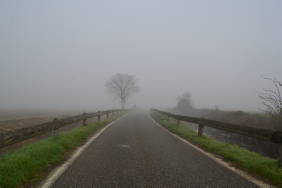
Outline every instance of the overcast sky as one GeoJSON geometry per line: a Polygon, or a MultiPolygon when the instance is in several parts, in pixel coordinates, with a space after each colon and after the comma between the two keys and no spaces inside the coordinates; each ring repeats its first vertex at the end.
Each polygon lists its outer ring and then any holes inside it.
{"type": "Polygon", "coordinates": [[[272,83],[262,79],[260,75],[282,80],[282,0],[261,1],[257,0],[212,1],[164,0],[120,1],[113,0],[101,1],[41,0],[0,0],[0,109],[72,109],[76,110],[107,109],[120,108],[119,102],[112,99],[105,91],[104,82],[116,73],[126,73],[135,75],[139,82],[142,91],[129,100],[126,106],[131,107],[135,104],[139,107],[148,108],[152,107],[159,108],[176,106],[176,97],[186,92],[192,93],[195,108],[212,108],[218,104],[222,109],[235,110],[250,110],[255,111],[259,108],[263,108],[255,90],[262,91],[262,88],[273,88],[272,83]]]}

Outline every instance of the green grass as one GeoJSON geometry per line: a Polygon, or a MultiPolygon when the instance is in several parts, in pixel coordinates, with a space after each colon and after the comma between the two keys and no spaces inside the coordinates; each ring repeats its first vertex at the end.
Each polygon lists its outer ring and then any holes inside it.
{"type": "Polygon", "coordinates": [[[50,137],[31,144],[28,144],[19,149],[12,151],[7,152],[0,157],[0,187],[15,187],[19,186],[38,180],[42,171],[56,162],[61,161],[64,159],[63,155],[66,151],[74,148],[82,144],[86,137],[100,128],[112,122],[125,113],[121,113],[123,114],[118,114],[102,121],[90,124],[86,126],[77,127],[69,131],[60,133],[58,138],[54,139],[50,137]]]}
{"type": "Polygon", "coordinates": [[[167,120],[167,116],[151,111],[150,116],[157,122],[165,128],[171,132],[180,136],[194,143],[204,149],[210,152],[221,155],[225,160],[230,161],[242,168],[252,173],[257,174],[266,179],[270,181],[278,187],[282,187],[282,166],[280,169],[278,165],[278,160],[271,159],[266,157],[263,157],[258,154],[254,152],[251,152],[245,149],[239,148],[238,146],[216,141],[209,137],[205,136],[199,137],[197,133],[193,131],[185,124],[181,123],[179,127],[176,126],[176,120],[171,118],[169,122],[167,120]]]}

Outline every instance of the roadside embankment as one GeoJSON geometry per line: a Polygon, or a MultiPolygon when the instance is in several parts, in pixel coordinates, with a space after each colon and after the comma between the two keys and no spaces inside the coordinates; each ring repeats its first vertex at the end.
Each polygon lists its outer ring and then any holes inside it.
{"type": "MultiPolygon", "coordinates": [[[[177,108],[170,109],[165,110],[167,111],[176,114],[193,117],[203,117],[207,119],[229,123],[231,123],[259,128],[271,129],[276,130],[281,130],[281,125],[280,127],[274,124],[271,120],[270,116],[265,113],[257,113],[259,112],[254,113],[241,111],[224,111],[217,109],[196,109],[194,108],[189,110],[185,110],[177,108]]],[[[204,133],[210,137],[218,141],[222,141],[226,142],[230,144],[235,144],[241,147],[243,147],[249,150],[260,154],[260,155],[268,157],[276,160],[279,156],[279,149],[280,145],[279,144],[262,140],[241,135],[236,134],[206,127],[204,133]]],[[[198,125],[193,125],[192,123],[188,123],[188,125],[192,130],[198,129],[198,125]]]]}
{"type": "Polygon", "coordinates": [[[200,147],[208,151],[221,156],[225,160],[232,162],[236,166],[241,168],[253,174],[258,175],[264,180],[267,180],[280,187],[282,187],[282,168],[279,168],[278,164],[278,160],[272,159],[265,157],[263,157],[258,154],[239,147],[236,145],[231,145],[227,143],[215,141],[215,140],[209,137],[205,136],[199,137],[197,133],[191,130],[186,124],[182,122],[179,127],[176,126],[177,122],[176,120],[171,118],[169,122],[166,116],[151,111],[150,116],[157,122],[165,128],[171,132],[180,136],[190,141],[200,147]]]}
{"type": "Polygon", "coordinates": [[[88,136],[95,132],[102,127],[114,121],[126,113],[122,113],[110,117],[102,121],[75,128],[69,131],[60,133],[58,138],[54,139],[50,137],[31,144],[28,144],[19,149],[5,153],[0,157],[0,187],[15,187],[23,185],[27,183],[33,182],[37,180],[41,177],[40,172],[54,163],[60,161],[64,160],[63,154],[68,151],[82,144],[88,136]]]}

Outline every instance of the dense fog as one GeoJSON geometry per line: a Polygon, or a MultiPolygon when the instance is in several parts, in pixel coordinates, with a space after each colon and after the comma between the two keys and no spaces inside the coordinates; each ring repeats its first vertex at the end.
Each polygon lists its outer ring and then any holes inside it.
{"type": "Polygon", "coordinates": [[[263,88],[275,90],[274,85],[270,81],[264,80],[261,76],[282,80],[281,74],[282,66],[282,1],[260,1],[256,0],[248,1],[185,1],[71,1],[1,0],[0,5],[0,110],[66,110],[78,112],[121,108],[120,102],[114,99],[106,92],[105,83],[109,78],[117,73],[134,75],[139,81],[140,91],[129,99],[126,103],[126,108],[131,108],[134,104],[141,108],[171,108],[176,106],[177,102],[176,97],[186,92],[192,93],[193,104],[194,108],[214,108],[217,104],[221,109],[235,110],[258,111],[258,108],[264,108],[256,90],[262,92],[263,88]]]}

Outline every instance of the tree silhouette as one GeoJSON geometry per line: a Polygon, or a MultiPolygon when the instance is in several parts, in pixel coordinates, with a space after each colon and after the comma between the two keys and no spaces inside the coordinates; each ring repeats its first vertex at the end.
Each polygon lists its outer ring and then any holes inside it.
{"type": "Polygon", "coordinates": [[[113,76],[108,80],[105,82],[106,92],[110,94],[115,100],[120,100],[121,106],[124,110],[126,101],[132,96],[140,91],[140,87],[138,85],[138,81],[135,77],[134,75],[125,74],[117,73],[117,74],[113,76]]]}

